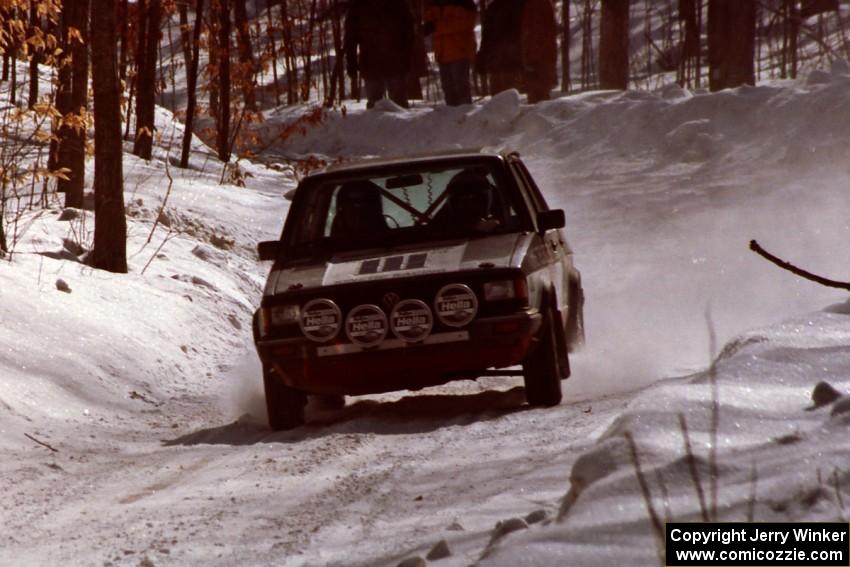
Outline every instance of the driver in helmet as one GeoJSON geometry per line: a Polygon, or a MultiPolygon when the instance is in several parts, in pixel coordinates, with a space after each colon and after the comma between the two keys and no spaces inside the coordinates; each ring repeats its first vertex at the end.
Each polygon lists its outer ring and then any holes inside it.
{"type": "Polygon", "coordinates": [[[493,187],[485,176],[474,170],[468,169],[456,174],[449,182],[447,186],[447,202],[445,207],[451,221],[451,226],[463,229],[478,229],[483,222],[493,219],[494,200],[493,187]]]}
{"type": "Polygon", "coordinates": [[[389,230],[383,212],[380,187],[367,180],[354,180],[346,183],[340,188],[336,198],[336,213],[331,228],[331,236],[337,238],[348,238],[361,239],[383,234],[389,230]]]}

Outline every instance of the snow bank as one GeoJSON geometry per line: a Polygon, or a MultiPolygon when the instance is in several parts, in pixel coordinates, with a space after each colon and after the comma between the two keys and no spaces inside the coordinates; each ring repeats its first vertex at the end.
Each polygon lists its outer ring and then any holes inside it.
{"type": "MultiPolygon", "coordinates": [[[[32,429],[58,434],[70,424],[109,427],[130,412],[161,406],[165,400],[191,396],[212,386],[220,390],[220,376],[234,361],[234,354],[249,347],[251,317],[264,282],[263,267],[256,262],[255,249],[257,239],[277,237],[287,205],[281,194],[293,185],[292,179],[268,169],[245,165],[252,174],[253,191],[218,184],[221,168],[198,139],[194,140],[191,170],[162,166],[183,131],[168,112],[158,109],[157,120],[162,137],[155,151],[156,161],[146,162],[125,153],[125,197],[128,214],[129,275],[116,275],[90,269],[80,261],[91,241],[94,222],[91,212],[67,210],[61,216],[59,207],[24,215],[11,261],[0,262],[0,342],[4,347],[0,362],[0,404],[5,410],[0,417],[0,443],[18,447],[31,443],[19,432],[32,429]],[[168,175],[173,178],[170,193],[168,175]]],[[[88,182],[93,176],[89,162],[88,182]]]]}
{"type": "MultiPolygon", "coordinates": [[[[775,326],[750,331],[726,346],[715,365],[719,409],[717,518],[722,521],[848,521],[848,511],[843,504],[850,486],[850,445],[847,441],[847,427],[850,422],[850,311],[847,303],[826,311],[792,319],[775,326]],[[815,409],[811,401],[814,385],[822,380],[834,386],[845,397],[815,409]]],[[[545,528],[511,535],[481,564],[486,565],[620,564],[657,565],[657,542],[650,526],[648,509],[637,484],[634,461],[623,435],[628,430],[635,438],[641,470],[649,485],[654,510],[663,521],[700,521],[703,509],[711,511],[709,452],[712,414],[711,375],[706,372],[656,385],[639,394],[591,450],[578,457],[570,473],[570,490],[561,520],[545,528]],[[701,507],[678,416],[685,416],[699,483],[705,495],[705,508],[701,507]]]]}

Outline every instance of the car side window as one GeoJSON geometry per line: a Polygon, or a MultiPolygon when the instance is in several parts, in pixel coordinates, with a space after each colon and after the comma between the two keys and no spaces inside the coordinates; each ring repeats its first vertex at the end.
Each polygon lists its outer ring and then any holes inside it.
{"type": "Polygon", "coordinates": [[[310,242],[322,237],[324,235],[325,221],[331,202],[326,192],[313,190],[307,193],[306,203],[300,208],[302,217],[301,220],[296,226],[296,231],[295,240],[301,242],[310,242]]]}
{"type": "Polygon", "coordinates": [[[536,184],[533,178],[528,171],[524,163],[517,161],[516,164],[519,171],[524,180],[526,185],[529,189],[530,195],[538,212],[548,211],[549,208],[539,188],[536,184]]]}
{"type": "Polygon", "coordinates": [[[529,188],[529,184],[525,176],[515,162],[509,162],[509,168],[511,173],[514,177],[517,185],[520,190],[521,197],[525,202],[526,207],[533,218],[540,210],[534,199],[532,192],[529,188]]]}

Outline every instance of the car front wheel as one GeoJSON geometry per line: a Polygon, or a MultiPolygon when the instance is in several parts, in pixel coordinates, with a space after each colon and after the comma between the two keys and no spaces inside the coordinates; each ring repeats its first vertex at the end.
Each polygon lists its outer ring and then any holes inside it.
{"type": "Polygon", "coordinates": [[[264,367],[263,375],[269,426],[276,431],[289,430],[304,425],[304,412],[307,399],[305,394],[284,384],[282,380],[271,367],[264,367]]]}
{"type": "Polygon", "coordinates": [[[558,336],[553,319],[553,314],[551,309],[544,313],[544,318],[538,336],[538,343],[535,348],[528,356],[523,364],[523,371],[527,402],[533,406],[541,406],[546,407],[558,405],[562,401],[561,380],[561,357],[566,351],[558,348],[558,336]]]}

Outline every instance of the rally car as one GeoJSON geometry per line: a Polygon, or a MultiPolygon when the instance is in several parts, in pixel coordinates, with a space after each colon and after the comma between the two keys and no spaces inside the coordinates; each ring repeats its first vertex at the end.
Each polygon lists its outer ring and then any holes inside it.
{"type": "Polygon", "coordinates": [[[307,396],[313,395],[340,406],[346,396],[419,388],[487,375],[518,374],[521,364],[528,404],[549,407],[562,401],[560,381],[570,376],[569,353],[584,341],[582,281],[563,233],[565,211],[550,208],[518,154],[470,151],[332,166],[304,178],[292,195],[292,202],[280,240],[258,243],[259,258],[274,261],[253,326],[255,343],[262,365],[269,424],[276,431],[303,425],[307,396]]]}

